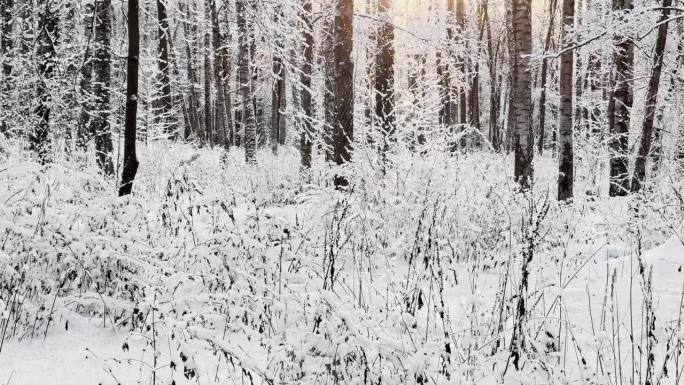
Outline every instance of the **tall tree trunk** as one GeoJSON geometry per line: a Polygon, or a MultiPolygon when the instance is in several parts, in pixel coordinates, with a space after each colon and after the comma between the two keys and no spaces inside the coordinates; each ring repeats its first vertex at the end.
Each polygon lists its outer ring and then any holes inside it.
{"type": "MultiPolygon", "coordinates": [[[[615,71],[615,82],[609,103],[609,108],[610,156],[610,187],[609,192],[610,196],[625,196],[629,192],[628,155],[630,116],[633,100],[632,80],[633,76],[634,52],[634,44],[629,38],[622,36],[614,36],[616,47],[614,55],[615,71]]],[[[613,0],[613,11],[631,12],[633,8],[632,0],[613,0]]]]}
{"type": "Polygon", "coordinates": [[[480,117],[480,57],[481,45],[484,37],[485,29],[485,21],[484,6],[481,2],[478,7],[478,24],[479,32],[478,39],[476,43],[476,53],[474,71],[469,98],[470,112],[470,124],[475,130],[473,141],[473,148],[478,149],[481,147],[482,137],[480,117]]]}
{"type": "MultiPolygon", "coordinates": [[[[540,75],[541,79],[541,90],[539,104],[539,132],[538,151],[540,155],[543,154],[546,128],[546,99],[548,83],[547,81],[548,77],[548,60],[545,56],[542,60],[541,73],[540,75]]],[[[555,29],[555,18],[557,2],[559,0],[549,0],[549,24],[544,45],[544,52],[546,55],[549,51],[554,29],[555,29]]]]}
{"type": "Polygon", "coordinates": [[[322,45],[322,61],[324,66],[325,76],[324,111],[324,136],[325,156],[326,162],[331,162],[334,160],[333,149],[333,134],[335,101],[334,92],[335,66],[334,58],[335,40],[335,19],[334,14],[329,18],[328,24],[325,29],[325,39],[322,45]]]}
{"type": "MultiPolygon", "coordinates": [[[[226,28],[226,32],[221,35],[222,46],[221,53],[223,71],[224,71],[222,80],[224,97],[224,108],[226,119],[226,129],[228,137],[226,145],[229,147],[235,145],[235,130],[233,116],[232,89],[230,79],[231,79],[232,63],[231,53],[227,47],[231,40],[230,28],[226,28]]],[[[230,19],[228,4],[226,3],[224,7],[226,17],[226,21],[230,19]]]]}
{"type": "MultiPolygon", "coordinates": [[[[464,0],[456,0],[456,20],[459,32],[459,38],[465,45],[465,4],[464,0]]],[[[464,87],[459,87],[458,95],[459,97],[459,123],[464,125],[467,124],[467,89],[464,87]]],[[[459,56],[457,59],[458,63],[459,72],[459,76],[466,77],[466,67],[465,62],[468,58],[459,56]]],[[[467,85],[467,81],[463,83],[467,85]]]]}
{"type": "Polygon", "coordinates": [[[76,147],[84,153],[87,148],[87,144],[90,139],[91,135],[89,131],[91,126],[90,120],[92,111],[94,110],[92,90],[93,67],[94,63],[92,52],[94,43],[93,41],[95,30],[94,22],[97,2],[88,2],[85,6],[85,30],[86,46],[83,59],[83,64],[81,67],[80,90],[80,116],[76,131],[76,147]]]}
{"type": "Polygon", "coordinates": [[[662,5],[662,13],[659,22],[656,44],[654,51],[653,64],[652,71],[647,92],[643,125],[640,145],[635,163],[635,169],[631,187],[633,192],[638,192],[642,189],[646,174],[646,163],[651,151],[653,137],[655,112],[658,99],[659,88],[663,64],[663,57],[667,41],[668,29],[668,20],[670,12],[669,8],[672,4],[672,0],[663,0],[662,5]]]}
{"type": "MultiPolygon", "coordinates": [[[[263,54],[257,50],[257,40],[255,31],[256,21],[254,17],[251,21],[250,31],[252,33],[250,41],[250,69],[252,77],[251,82],[252,108],[255,124],[255,128],[257,141],[256,148],[258,149],[267,145],[268,137],[269,133],[266,131],[265,118],[264,119],[265,110],[263,94],[255,92],[258,87],[262,68],[258,64],[259,59],[257,55],[262,56],[263,54]]],[[[258,15],[260,2],[251,0],[251,15],[258,15]]]]}
{"type": "MultiPolygon", "coordinates": [[[[354,121],[354,64],[351,57],[353,46],[353,0],[338,0],[336,7],[334,36],[335,40],[334,58],[335,62],[335,76],[333,89],[335,102],[334,110],[332,139],[333,143],[333,159],[337,165],[341,165],[351,160],[351,146],[353,141],[354,121]]],[[[335,179],[335,184],[338,188],[347,186],[349,182],[345,176],[337,175],[335,179]]]]}
{"type": "Polygon", "coordinates": [[[95,139],[96,162],[105,175],[111,176],[115,174],[112,159],[113,148],[109,118],[110,112],[111,66],[111,35],[112,31],[111,8],[111,0],[98,0],[95,15],[94,69],[94,81],[91,87],[94,99],[94,113],[90,121],[90,131],[95,139]]]}
{"type": "MultiPolygon", "coordinates": [[[[574,195],[573,191],[574,181],[574,160],[573,137],[573,86],[574,52],[568,49],[561,55],[560,72],[560,100],[559,145],[559,165],[558,188],[558,199],[562,201],[571,200],[574,195]]],[[[563,0],[562,11],[562,24],[561,39],[564,44],[570,46],[571,44],[568,37],[568,29],[573,28],[575,4],[574,0],[563,0]]]]}
{"type": "Polygon", "coordinates": [[[13,30],[13,12],[14,4],[13,0],[0,0],[0,17],[2,20],[2,27],[0,30],[0,64],[2,68],[0,79],[2,86],[0,86],[0,92],[2,92],[1,107],[2,111],[0,115],[0,134],[7,135],[9,128],[6,119],[5,112],[10,110],[10,105],[8,100],[10,92],[12,89],[12,82],[11,77],[12,73],[13,43],[12,28],[13,30]]]}
{"type": "Polygon", "coordinates": [[[186,9],[185,16],[186,20],[183,22],[183,26],[186,37],[186,44],[185,48],[187,60],[187,68],[186,66],[188,81],[189,85],[186,92],[188,96],[189,106],[190,131],[186,130],[184,133],[184,139],[188,140],[192,134],[201,135],[202,129],[201,121],[199,111],[199,97],[196,91],[195,85],[200,83],[193,65],[194,62],[193,51],[190,44],[191,36],[195,36],[197,34],[191,32],[190,23],[191,17],[190,6],[186,1],[185,5],[186,9]]]}
{"type": "Polygon", "coordinates": [[[226,128],[228,119],[226,113],[224,79],[226,78],[226,70],[223,66],[225,52],[222,46],[220,26],[219,25],[216,0],[209,1],[212,30],[212,36],[214,80],[216,96],[216,102],[213,108],[213,115],[215,123],[215,132],[218,137],[216,142],[228,148],[228,133],[226,128]]]}
{"type": "MultiPolygon", "coordinates": [[[[442,57],[442,53],[437,51],[437,71],[440,82],[440,111],[439,116],[440,120],[440,124],[445,125],[453,136],[453,124],[455,120],[453,117],[456,113],[453,109],[451,77],[451,70],[448,64],[451,56],[451,46],[454,34],[452,24],[449,20],[454,11],[454,0],[447,0],[447,45],[448,49],[446,53],[446,58],[442,57]]],[[[456,143],[450,146],[453,152],[457,149],[456,143]]]]}
{"type": "Polygon", "coordinates": [[[55,45],[58,39],[58,19],[55,10],[50,6],[54,3],[48,0],[42,0],[37,3],[39,25],[37,38],[35,43],[36,47],[37,73],[36,95],[37,105],[35,110],[38,120],[37,125],[30,131],[29,138],[30,148],[37,153],[41,165],[51,161],[50,157],[51,147],[49,135],[49,130],[52,100],[47,82],[53,77],[56,52],[55,45]]]}
{"type": "Polygon", "coordinates": [[[204,34],[204,45],[203,49],[204,57],[204,127],[205,125],[204,139],[213,149],[214,143],[214,133],[215,135],[214,118],[212,111],[211,82],[212,73],[211,72],[211,35],[209,25],[211,22],[208,0],[205,5],[205,20],[208,25],[205,29],[204,34]]]}
{"type": "Polygon", "coordinates": [[[440,102],[439,119],[439,124],[441,125],[448,126],[450,111],[449,112],[450,104],[449,92],[450,86],[450,76],[449,67],[447,64],[447,60],[444,59],[441,51],[436,51],[436,69],[438,78],[440,102]]]}
{"type": "Polygon", "coordinates": [[[3,79],[7,79],[11,75],[12,69],[11,57],[10,55],[13,49],[13,38],[12,34],[13,24],[13,20],[14,0],[1,0],[0,17],[2,20],[2,27],[0,31],[0,52],[2,55],[2,71],[3,79]]]}
{"type": "MultiPolygon", "coordinates": [[[[281,55],[283,55],[285,50],[283,36],[277,36],[275,51],[272,60],[272,74],[275,80],[272,89],[271,118],[271,126],[270,135],[271,149],[275,155],[279,145],[285,145],[285,127],[286,120],[284,114],[286,107],[286,76],[281,55]]],[[[282,10],[277,10],[275,22],[277,22],[283,18],[283,14],[279,14],[282,10]]]]}
{"type": "MultiPolygon", "coordinates": [[[[579,132],[583,132],[586,126],[585,122],[586,110],[582,105],[583,99],[585,80],[586,77],[584,60],[581,49],[574,49],[575,53],[575,85],[574,89],[576,102],[574,108],[574,123],[578,131],[579,132]]],[[[583,0],[576,0],[577,4],[576,8],[578,15],[575,16],[578,31],[582,29],[583,14],[582,16],[583,0]]],[[[581,33],[577,33],[576,36],[577,41],[582,41],[583,37],[581,33]]]]}
{"type": "Polygon", "coordinates": [[[250,62],[251,30],[247,18],[247,8],[250,4],[252,0],[237,0],[236,5],[238,32],[239,56],[238,60],[239,70],[239,81],[241,100],[241,126],[244,131],[244,137],[245,157],[247,164],[256,164],[256,155],[257,139],[256,126],[253,111],[253,98],[252,81],[250,71],[250,62]]]}
{"type": "Polygon", "coordinates": [[[408,121],[410,122],[411,128],[407,139],[408,147],[411,152],[415,152],[416,148],[425,144],[425,138],[421,128],[418,124],[417,114],[416,112],[420,107],[421,99],[419,95],[419,79],[420,69],[418,68],[420,65],[420,61],[417,55],[416,55],[414,64],[408,68],[408,92],[412,98],[408,121]]]}
{"type": "MultiPolygon", "coordinates": [[[[368,145],[372,147],[375,146],[376,139],[374,130],[376,121],[375,106],[376,91],[375,91],[377,59],[378,51],[378,38],[379,28],[374,24],[370,24],[368,35],[365,40],[365,81],[366,91],[368,96],[363,98],[365,102],[364,104],[365,132],[368,145]]],[[[378,13],[378,4],[373,0],[368,0],[366,3],[366,13],[371,17],[377,19],[378,13]]]]}
{"type": "MultiPolygon", "coordinates": [[[[485,23],[487,35],[488,62],[490,82],[490,102],[489,121],[490,127],[489,138],[492,146],[495,151],[501,151],[499,123],[499,93],[497,85],[497,54],[493,42],[491,30],[491,23],[489,15],[489,0],[483,0],[483,23],[485,23]]],[[[498,42],[497,49],[498,51],[498,42]]]]}
{"type": "MultiPolygon", "coordinates": [[[[671,93],[677,95],[684,89],[684,78],[681,71],[684,70],[684,22],[681,18],[676,25],[676,34],[679,38],[676,51],[675,67],[671,72],[670,78],[671,86],[671,93]]],[[[680,119],[675,126],[676,132],[676,139],[674,150],[674,155],[676,163],[676,170],[680,173],[684,173],[684,120],[680,119]]],[[[677,97],[676,110],[680,113],[684,111],[684,101],[677,97]]],[[[660,162],[657,158],[655,161],[660,162]]]]}
{"type": "MultiPolygon", "coordinates": [[[[467,147],[467,137],[464,131],[467,123],[467,90],[462,85],[454,91],[454,98],[458,97],[458,101],[451,111],[455,114],[458,113],[458,117],[453,117],[460,125],[460,147],[465,151],[467,147]]],[[[466,45],[465,33],[465,7],[464,0],[455,0],[455,14],[459,40],[464,45],[466,45]]],[[[457,54],[456,59],[458,76],[456,77],[461,79],[463,84],[467,84],[466,63],[466,57],[457,54]]]]}
{"type": "Polygon", "coordinates": [[[137,122],[138,88],[138,74],[140,47],[139,46],[139,9],[138,0],[128,0],[128,42],[127,75],[126,107],[125,118],[124,151],[124,162],[122,176],[122,182],[119,189],[119,196],[130,195],[139,164],[137,159],[136,150],[137,122]]]}
{"type": "Polygon", "coordinates": [[[301,158],[302,167],[310,168],[312,161],[313,137],[313,121],[312,92],[311,88],[312,84],[313,52],[314,42],[312,16],[312,0],[305,0],[301,16],[304,26],[304,55],[300,79],[302,86],[301,104],[304,115],[303,127],[300,144],[301,158]]]}
{"type": "Polygon", "coordinates": [[[530,56],[532,52],[531,9],[530,0],[511,0],[511,15],[512,31],[509,35],[511,48],[512,93],[511,110],[508,114],[513,114],[512,121],[513,148],[515,155],[514,176],[523,189],[528,189],[533,177],[533,141],[532,116],[531,80],[530,71],[530,56]]]}
{"type": "Polygon", "coordinates": [[[176,128],[173,122],[172,111],[173,105],[169,72],[170,64],[169,47],[170,33],[165,0],[156,0],[157,7],[158,27],[158,58],[157,62],[159,74],[160,90],[159,109],[156,116],[157,120],[162,124],[165,133],[170,137],[174,137],[176,128]]]}
{"type": "MultiPolygon", "coordinates": [[[[383,21],[380,27],[377,35],[378,51],[376,62],[375,79],[375,113],[380,121],[380,127],[383,139],[382,155],[385,162],[390,148],[390,143],[395,141],[395,118],[394,99],[395,95],[394,84],[394,74],[395,70],[394,65],[395,56],[394,43],[394,27],[390,18],[392,7],[392,0],[379,0],[379,15],[383,21]]],[[[387,169],[383,164],[383,172],[387,169]]]]}

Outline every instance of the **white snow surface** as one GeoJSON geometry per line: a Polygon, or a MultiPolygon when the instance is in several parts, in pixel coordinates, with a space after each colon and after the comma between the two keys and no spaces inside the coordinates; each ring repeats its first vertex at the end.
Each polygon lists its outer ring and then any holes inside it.
{"type": "MultiPolygon", "coordinates": [[[[649,342],[646,301],[651,292],[656,325],[651,342],[655,359],[650,376],[664,384],[675,383],[680,350],[684,252],[676,194],[681,185],[662,185],[645,198],[610,198],[579,194],[573,206],[560,206],[547,196],[556,179],[553,160],[538,161],[536,192],[529,197],[515,192],[508,175],[511,158],[483,154],[457,159],[434,156],[397,161],[397,172],[382,179],[371,165],[360,162],[345,170],[331,170],[318,163],[307,177],[301,175],[294,151],[275,157],[261,154],[257,168],[243,165],[238,152],[225,155],[212,150],[193,150],[181,145],[166,151],[154,145],[141,151],[141,168],[132,199],[113,198],[113,184],[92,169],[78,170],[60,163],[43,168],[15,156],[0,173],[0,234],[7,234],[0,252],[0,269],[11,282],[22,281],[19,297],[1,297],[6,304],[23,298],[21,315],[8,315],[18,326],[8,332],[0,352],[0,385],[43,384],[257,384],[378,383],[386,384],[427,383],[528,384],[585,383],[613,385],[633,379],[640,384],[648,374],[644,356],[649,342]],[[522,369],[514,371],[509,356],[527,235],[536,239],[527,293],[526,355],[522,369]],[[356,185],[352,194],[337,193],[328,183],[338,171],[352,174],[356,185]],[[653,290],[646,290],[651,273],[653,290]]],[[[592,190],[578,181],[577,191],[592,190]]]]}

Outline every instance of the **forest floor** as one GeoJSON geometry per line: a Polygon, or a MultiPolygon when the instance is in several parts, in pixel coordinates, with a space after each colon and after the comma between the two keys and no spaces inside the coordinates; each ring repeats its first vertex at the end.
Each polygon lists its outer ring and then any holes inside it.
{"type": "MultiPolygon", "coordinates": [[[[505,383],[518,384],[571,383],[616,384],[643,382],[677,383],[684,369],[684,357],[680,358],[682,305],[684,290],[681,181],[664,180],[643,196],[613,199],[580,193],[571,207],[553,201],[554,159],[538,159],[534,193],[519,194],[509,176],[509,157],[483,153],[455,159],[439,155],[397,156],[395,170],[383,176],[371,156],[344,170],[330,170],[318,164],[306,176],[299,171],[297,153],[260,154],[259,166],[245,166],[239,151],[228,153],[173,144],[152,144],[141,149],[141,167],[132,198],[114,197],[114,182],[99,175],[94,168],[79,169],[63,161],[43,168],[10,152],[0,172],[0,314],[0,385],[69,384],[384,383],[505,383]],[[510,358],[520,296],[526,299],[524,362],[516,371],[510,358]],[[328,184],[334,172],[351,173],[353,189],[342,194],[328,184]],[[531,274],[526,288],[521,284],[523,268],[531,274]],[[522,256],[534,253],[526,268],[522,256]]],[[[578,182],[577,191],[591,191],[589,178],[578,182]]],[[[589,161],[578,175],[591,175],[589,161]]]]}

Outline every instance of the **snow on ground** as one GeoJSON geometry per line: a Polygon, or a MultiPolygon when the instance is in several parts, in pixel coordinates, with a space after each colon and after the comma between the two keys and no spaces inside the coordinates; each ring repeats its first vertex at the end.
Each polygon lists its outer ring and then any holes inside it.
{"type": "MultiPolygon", "coordinates": [[[[113,185],[91,169],[79,170],[59,163],[44,169],[14,156],[0,173],[0,235],[4,234],[0,251],[0,296],[12,311],[0,357],[0,384],[92,384],[371,383],[591,383],[613,385],[649,374],[665,384],[679,373],[679,325],[683,283],[684,248],[674,224],[682,222],[675,192],[683,186],[663,185],[645,199],[578,196],[573,207],[560,206],[548,197],[555,180],[552,159],[539,163],[535,195],[517,194],[506,176],[510,160],[490,153],[458,158],[406,157],[396,165],[397,171],[382,178],[367,164],[352,165],[349,170],[329,170],[319,164],[306,176],[298,170],[296,153],[261,155],[259,167],[244,167],[238,152],[227,154],[177,145],[169,150],[154,144],[144,151],[135,196],[127,200],[112,197],[113,185]],[[509,358],[521,280],[522,257],[530,239],[534,245],[527,292],[526,357],[520,372],[514,372],[509,358]],[[356,182],[353,193],[341,194],[328,185],[333,173],[350,172],[356,182]],[[649,340],[649,308],[655,312],[655,340],[649,340]],[[644,358],[650,348],[656,358],[649,370],[644,358]],[[667,360],[673,374],[668,376],[660,369],[667,360]],[[653,291],[646,290],[651,266],[653,291]],[[644,306],[652,292],[653,306],[644,306]]],[[[594,190],[579,183],[578,191],[594,190]]]]}
{"type": "MultiPolygon", "coordinates": [[[[0,371],[0,385],[24,385],[45,384],[60,385],[112,383],[113,379],[123,384],[150,383],[148,379],[139,368],[142,364],[135,362],[127,364],[130,370],[117,370],[114,378],[109,370],[127,359],[143,361],[148,354],[143,353],[144,345],[124,331],[102,326],[102,320],[89,320],[76,314],[70,314],[59,320],[46,339],[39,336],[35,340],[6,342],[2,349],[0,371]],[[125,341],[129,346],[129,350],[123,351],[122,346],[125,341]],[[69,326],[68,331],[63,327],[67,322],[69,326]]],[[[655,277],[654,288],[659,316],[677,318],[684,282],[684,245],[676,235],[664,244],[645,253],[644,259],[652,264],[655,277]]],[[[608,262],[615,268],[625,269],[629,262],[628,256],[615,259],[608,256],[611,247],[604,246],[597,250],[588,268],[583,270],[565,290],[565,298],[570,314],[569,319],[579,324],[576,317],[581,314],[588,315],[585,288],[600,293],[605,281],[605,269],[600,268],[608,262]]],[[[461,299],[453,304],[454,309],[462,308],[474,299],[452,292],[448,297],[461,299]]],[[[594,311],[598,314],[600,306],[600,294],[593,296],[598,306],[594,311]]],[[[633,289],[635,295],[640,296],[640,288],[633,289]]],[[[169,354],[164,354],[159,361],[163,361],[169,354]]]]}
{"type": "Polygon", "coordinates": [[[60,327],[56,327],[47,338],[38,337],[33,340],[6,342],[2,350],[2,363],[0,367],[0,384],[7,385],[16,385],[49,384],[60,385],[83,384],[97,384],[99,379],[106,375],[106,364],[102,359],[106,357],[114,357],[125,358],[122,349],[122,332],[116,332],[109,328],[103,329],[101,321],[90,321],[73,314],[68,317],[69,323],[69,330],[65,330],[63,323],[66,319],[60,320],[60,327]]]}

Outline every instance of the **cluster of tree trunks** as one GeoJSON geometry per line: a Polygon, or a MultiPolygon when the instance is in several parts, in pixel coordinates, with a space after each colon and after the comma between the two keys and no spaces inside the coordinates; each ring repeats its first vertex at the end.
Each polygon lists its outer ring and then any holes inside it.
{"type": "MultiPolygon", "coordinates": [[[[231,89],[230,27],[223,27],[219,11],[224,8],[228,22],[230,2],[219,5],[216,0],[207,0],[202,14],[208,25],[201,34],[190,20],[198,14],[194,2],[180,1],[178,11],[185,16],[180,25],[186,37],[185,50],[188,85],[174,94],[171,78],[181,78],[173,46],[166,0],[156,0],[158,49],[157,62],[158,86],[153,103],[155,119],[170,139],[177,136],[176,114],[182,110],[184,126],[182,137],[186,140],[197,134],[200,144],[244,147],[246,163],[255,164],[257,149],[268,137],[261,127],[263,104],[256,92],[256,81],[263,82],[255,66],[257,59],[254,16],[259,12],[260,2],[253,0],[234,0],[237,25],[237,88],[231,89]],[[195,50],[192,37],[198,37],[203,49],[195,50]],[[232,95],[237,95],[239,109],[234,109],[232,95]]],[[[476,3],[476,38],[468,40],[464,0],[447,0],[446,49],[436,53],[440,103],[439,122],[451,130],[451,149],[480,147],[481,139],[480,54],[485,52],[489,78],[489,141],[496,152],[505,146],[514,152],[514,174],[524,191],[533,183],[534,131],[532,93],[532,29],[530,0],[509,0],[506,5],[509,82],[506,110],[502,111],[501,41],[493,39],[488,0],[476,3]],[[506,141],[501,138],[500,115],[507,118],[506,141]],[[455,42],[474,53],[467,56],[453,49],[455,42]],[[472,136],[461,131],[467,127],[475,131],[472,136]]],[[[621,196],[644,188],[649,158],[657,167],[661,134],[656,123],[658,97],[673,1],[662,0],[652,65],[633,175],[629,175],[629,133],[633,95],[635,45],[630,36],[614,35],[613,76],[607,108],[610,157],[610,196],[621,196]]],[[[94,138],[95,161],[105,175],[114,176],[111,124],[112,74],[112,0],[93,0],[85,4],[85,49],[79,79],[81,104],[76,143],[83,152],[94,138]]],[[[315,139],[312,83],[315,61],[313,0],[303,0],[298,15],[303,44],[288,52],[283,32],[270,37],[273,43],[270,127],[270,145],[275,154],[286,142],[288,118],[287,94],[292,89],[293,102],[301,113],[296,120],[301,130],[299,141],[302,167],[311,167],[315,139]],[[299,58],[298,78],[290,86],[289,66],[299,58]]],[[[580,24],[574,13],[585,6],[572,0],[561,0],[558,128],[552,140],[558,147],[558,200],[571,200],[574,195],[574,139],[579,129],[588,128],[597,113],[579,103],[585,88],[595,92],[601,80],[596,76],[601,63],[595,54],[583,58],[575,52],[579,36],[571,31],[580,24]]],[[[324,94],[326,159],[342,166],[351,160],[354,130],[353,0],[339,0],[333,5],[331,18],[323,14],[324,30],[321,56],[326,90],[324,94]]],[[[396,140],[394,24],[392,18],[393,0],[377,0],[374,39],[375,50],[366,68],[372,95],[368,104],[366,122],[378,129],[379,147],[384,171],[388,154],[396,140]]],[[[58,10],[52,2],[42,0],[37,3],[35,31],[26,24],[26,31],[35,35],[36,70],[34,123],[27,137],[41,164],[51,161],[51,95],[47,86],[55,75],[55,59],[60,42],[58,10]]],[[[123,170],[120,194],[129,194],[138,164],[135,154],[140,40],[137,0],[130,0],[128,17],[129,41],[123,170]]],[[[12,82],[13,24],[14,0],[2,0],[0,44],[2,56],[2,91],[7,94],[12,82]]],[[[548,81],[553,57],[543,56],[537,79],[541,89],[537,127],[539,154],[543,152],[546,139],[548,81]]],[[[409,90],[418,101],[426,96],[419,79],[425,78],[426,55],[417,54],[417,68],[409,71],[409,90]]],[[[545,53],[551,52],[556,28],[555,16],[559,0],[549,0],[548,24],[543,43],[545,53]]],[[[634,10],[633,0],[612,0],[612,9],[619,21],[634,10]]],[[[426,132],[418,127],[413,137],[419,145],[427,142],[426,132]]],[[[286,18],[281,5],[274,5],[275,25],[286,18]]],[[[341,188],[350,184],[346,176],[337,175],[334,184],[341,188]]],[[[24,38],[20,48],[26,52],[31,48],[24,38]]],[[[8,132],[4,119],[0,128],[8,132]]]]}

